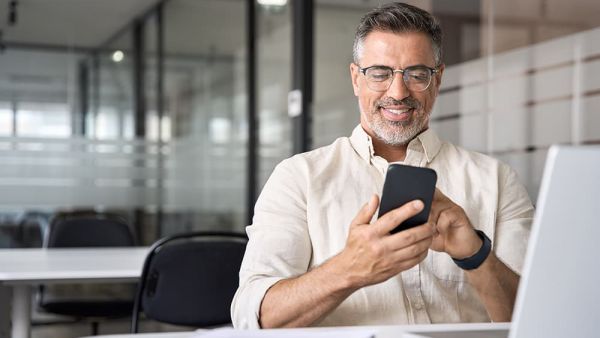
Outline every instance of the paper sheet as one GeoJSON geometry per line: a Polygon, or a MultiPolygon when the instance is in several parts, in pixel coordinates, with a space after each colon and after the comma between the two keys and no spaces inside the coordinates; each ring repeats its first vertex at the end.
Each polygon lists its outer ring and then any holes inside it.
{"type": "Polygon", "coordinates": [[[286,329],[260,330],[238,330],[231,328],[221,328],[208,331],[197,332],[192,338],[375,338],[375,329],[355,328],[326,328],[322,329],[314,328],[286,329]]]}

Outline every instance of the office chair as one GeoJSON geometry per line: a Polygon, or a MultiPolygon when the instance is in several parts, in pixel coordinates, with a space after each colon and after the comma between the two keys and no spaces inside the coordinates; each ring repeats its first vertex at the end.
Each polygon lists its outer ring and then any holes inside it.
{"type": "Polygon", "coordinates": [[[163,238],[157,241],[151,248],[144,264],[134,305],[131,332],[137,334],[140,312],[144,313],[146,318],[170,324],[197,327],[207,327],[230,324],[230,305],[238,285],[239,271],[248,238],[244,234],[221,232],[193,232],[163,238]]]}
{"type": "MultiPolygon", "coordinates": [[[[85,288],[89,285],[74,285],[64,286],[58,285],[50,287],[41,286],[38,295],[38,306],[43,312],[74,317],[79,320],[87,318],[92,318],[92,335],[98,335],[99,318],[121,318],[130,316],[133,306],[133,285],[109,285],[95,284],[90,286],[90,290],[85,288]],[[110,298],[100,296],[100,291],[110,294],[110,298]],[[81,297],[82,291],[87,291],[87,297],[81,297]]],[[[124,219],[116,215],[86,211],[58,214],[52,219],[44,236],[44,247],[48,248],[99,247],[122,247],[135,245],[134,237],[130,228],[124,219]]]]}
{"type": "Polygon", "coordinates": [[[17,220],[16,218],[17,226],[16,247],[41,247],[43,244],[43,237],[46,232],[49,225],[49,221],[51,214],[46,212],[33,210],[27,210],[18,215],[17,220]]]}

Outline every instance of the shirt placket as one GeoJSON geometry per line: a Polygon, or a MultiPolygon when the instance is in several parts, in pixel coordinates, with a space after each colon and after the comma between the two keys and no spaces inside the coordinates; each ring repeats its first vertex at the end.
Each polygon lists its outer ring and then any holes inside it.
{"type": "MultiPolygon", "coordinates": [[[[405,294],[408,301],[409,320],[414,324],[426,324],[431,323],[429,315],[427,312],[423,297],[420,272],[420,264],[414,267],[401,273],[401,277],[405,294]]],[[[405,159],[405,164],[420,167],[424,166],[426,162],[426,158],[422,152],[408,149],[406,158],[405,159]]]]}
{"type": "Polygon", "coordinates": [[[420,264],[414,267],[401,273],[401,277],[404,290],[408,303],[409,309],[407,309],[409,313],[409,320],[411,324],[429,324],[431,321],[425,305],[425,302],[423,298],[420,274],[420,264]]]}
{"type": "Polygon", "coordinates": [[[387,169],[389,165],[389,164],[384,158],[377,156],[376,156],[371,159],[373,165],[381,175],[383,177],[385,177],[387,169]]]}

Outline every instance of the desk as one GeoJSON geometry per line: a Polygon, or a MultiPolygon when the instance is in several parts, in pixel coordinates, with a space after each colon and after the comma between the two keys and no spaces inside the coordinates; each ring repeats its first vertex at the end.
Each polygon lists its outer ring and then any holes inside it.
{"type": "Polygon", "coordinates": [[[81,337],[84,338],[189,338],[194,336],[195,332],[164,332],[162,333],[147,333],[129,334],[125,334],[105,335],[97,336],[81,337]]]}
{"type": "MultiPolygon", "coordinates": [[[[507,338],[510,325],[510,323],[461,323],[457,324],[440,324],[416,325],[367,326],[347,327],[336,328],[342,330],[351,330],[372,329],[375,334],[375,338],[402,338],[404,334],[410,333],[425,336],[423,337],[444,338],[507,338]]],[[[195,332],[179,332],[175,333],[157,333],[135,334],[96,336],[94,338],[188,338],[203,337],[195,332]]],[[[320,330],[330,330],[333,328],[310,328],[301,330],[305,330],[306,337],[310,338],[310,332],[317,332],[320,330]]],[[[269,338],[279,335],[284,338],[286,334],[277,334],[275,335],[266,335],[269,338]]],[[[282,333],[292,330],[288,329],[278,330],[282,333]]],[[[274,330],[262,330],[268,333],[274,330]]]]}
{"type": "Polygon", "coordinates": [[[136,281],[141,275],[142,266],[149,248],[145,247],[133,247],[131,248],[87,248],[65,249],[0,249],[0,337],[29,338],[31,327],[31,296],[33,287],[42,284],[52,284],[67,283],[136,281]],[[12,332],[9,336],[11,323],[12,318],[12,332]]]}
{"type": "Polygon", "coordinates": [[[103,335],[99,336],[95,336],[83,337],[84,338],[189,338],[194,336],[195,332],[165,332],[163,333],[149,333],[127,334],[103,335]]]}

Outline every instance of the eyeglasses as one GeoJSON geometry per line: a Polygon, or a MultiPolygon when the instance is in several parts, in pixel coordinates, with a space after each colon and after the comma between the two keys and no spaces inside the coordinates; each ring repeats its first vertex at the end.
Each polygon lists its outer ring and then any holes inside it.
{"type": "Polygon", "coordinates": [[[431,83],[432,75],[440,70],[422,65],[411,66],[404,69],[397,69],[395,70],[390,67],[377,65],[364,68],[359,67],[359,71],[366,77],[368,87],[372,90],[382,92],[389,89],[394,79],[394,74],[397,72],[402,74],[403,81],[409,90],[419,92],[426,90],[431,83]]]}

